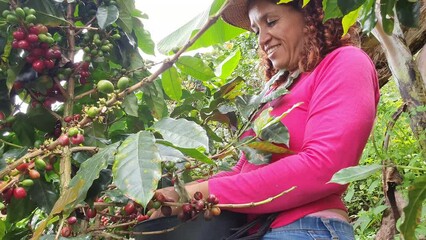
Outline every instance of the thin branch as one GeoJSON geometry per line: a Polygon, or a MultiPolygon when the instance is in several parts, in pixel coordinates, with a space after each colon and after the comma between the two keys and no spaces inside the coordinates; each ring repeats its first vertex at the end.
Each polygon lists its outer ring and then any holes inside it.
{"type": "Polygon", "coordinates": [[[76,152],[85,151],[96,152],[98,151],[98,147],[84,146],[77,146],[79,147],[74,147],[70,148],[70,150],[72,153],[76,152]]]}
{"type": "Polygon", "coordinates": [[[390,122],[387,125],[385,133],[385,137],[382,145],[385,152],[387,152],[389,145],[391,134],[392,131],[394,126],[395,126],[396,122],[398,119],[402,114],[404,112],[407,110],[407,104],[405,103],[404,102],[392,116],[392,118],[390,122]]]}
{"type": "Polygon", "coordinates": [[[21,149],[25,147],[18,145],[17,145],[6,141],[2,139],[0,139],[0,141],[7,145],[17,148],[21,148],[21,149]]]}
{"type": "Polygon", "coordinates": [[[86,96],[93,94],[97,92],[97,89],[95,88],[90,90],[89,90],[76,96],[74,99],[76,101],[81,99],[85,97],[86,96]]]}
{"type": "MultiPolygon", "coordinates": [[[[217,204],[213,206],[215,206],[221,208],[245,208],[254,207],[262,205],[269,203],[286,194],[292,191],[297,188],[294,186],[284,191],[277,195],[258,202],[245,203],[241,204],[217,204]]],[[[163,202],[162,205],[167,206],[175,207],[179,207],[183,205],[183,203],[171,202],[163,202]]]]}
{"type": "Polygon", "coordinates": [[[70,97],[67,92],[60,83],[59,79],[55,76],[53,79],[59,90],[64,97],[65,99],[66,102],[70,97]]]}

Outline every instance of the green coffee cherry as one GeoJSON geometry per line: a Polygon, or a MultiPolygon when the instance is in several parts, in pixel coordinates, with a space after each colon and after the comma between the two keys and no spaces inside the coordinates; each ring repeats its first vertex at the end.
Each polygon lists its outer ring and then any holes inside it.
{"type": "Polygon", "coordinates": [[[122,90],[126,89],[129,85],[130,81],[129,78],[122,76],[124,77],[122,77],[118,80],[117,85],[118,89],[122,91],[122,90]]]}
{"type": "Polygon", "coordinates": [[[21,180],[20,185],[25,187],[29,187],[33,185],[34,185],[34,181],[30,179],[26,179],[22,181],[21,180]]]}
{"type": "Polygon", "coordinates": [[[25,13],[25,12],[22,8],[18,7],[15,9],[15,12],[16,16],[22,19],[24,19],[26,14],[25,13]]]}

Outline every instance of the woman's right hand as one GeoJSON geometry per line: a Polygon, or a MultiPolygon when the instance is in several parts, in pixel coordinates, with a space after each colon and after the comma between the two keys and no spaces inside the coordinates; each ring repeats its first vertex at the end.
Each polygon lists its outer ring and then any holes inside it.
{"type": "MultiPolygon", "coordinates": [[[[160,202],[178,202],[179,198],[179,197],[178,193],[174,190],[174,187],[167,187],[165,188],[159,189],[155,191],[153,199],[160,202]]],[[[150,215],[150,219],[156,219],[154,218],[164,217],[164,215],[161,210],[161,206],[160,208],[153,212],[151,216],[150,215]]],[[[177,215],[179,211],[179,207],[171,207],[172,211],[171,215],[177,215]]]]}

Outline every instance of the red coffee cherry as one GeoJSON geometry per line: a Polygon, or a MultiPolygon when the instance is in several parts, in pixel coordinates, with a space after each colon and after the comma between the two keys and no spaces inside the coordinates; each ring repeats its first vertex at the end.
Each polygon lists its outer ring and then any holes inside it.
{"type": "Polygon", "coordinates": [[[72,144],[77,145],[78,145],[84,142],[84,136],[82,134],[78,134],[70,138],[72,144]]]}
{"type": "Polygon", "coordinates": [[[26,50],[30,49],[30,45],[28,41],[26,40],[19,40],[17,44],[18,48],[26,50]]]}
{"type": "Polygon", "coordinates": [[[94,218],[97,214],[97,213],[96,209],[87,208],[86,211],[86,217],[90,218],[94,218]]]}
{"type": "Polygon", "coordinates": [[[161,206],[161,211],[164,216],[171,216],[172,212],[172,208],[169,206],[161,206]]]}
{"type": "Polygon", "coordinates": [[[22,199],[26,197],[27,195],[27,194],[26,190],[22,187],[18,187],[14,189],[13,192],[13,196],[17,199],[22,199]]]}
{"type": "Polygon", "coordinates": [[[203,199],[203,194],[202,193],[197,191],[197,192],[194,193],[194,199],[199,200],[203,199]]]}
{"type": "Polygon", "coordinates": [[[30,172],[28,173],[31,179],[36,179],[40,178],[40,173],[36,170],[32,169],[28,171],[30,172]]]}
{"type": "Polygon", "coordinates": [[[72,229],[68,226],[64,226],[61,231],[61,235],[64,237],[69,237],[71,235],[72,231],[72,229]]]}
{"type": "Polygon", "coordinates": [[[192,211],[192,207],[190,203],[184,203],[182,206],[182,211],[185,213],[190,213],[192,211]]]}
{"type": "Polygon", "coordinates": [[[203,210],[205,205],[205,201],[203,200],[197,200],[195,204],[195,207],[194,207],[196,211],[201,211],[203,210]]]}
{"type": "Polygon", "coordinates": [[[34,34],[29,34],[26,39],[28,42],[33,43],[38,42],[39,38],[38,40],[38,35],[34,34]]]}
{"type": "Polygon", "coordinates": [[[74,216],[72,216],[68,218],[67,221],[68,224],[71,225],[75,224],[77,222],[77,218],[74,216]]]}
{"type": "Polygon", "coordinates": [[[133,214],[136,210],[135,206],[133,202],[128,202],[124,208],[124,212],[125,211],[127,215],[129,215],[133,214]]]}
{"type": "Polygon", "coordinates": [[[23,172],[27,170],[29,165],[28,163],[23,163],[19,165],[15,168],[21,172],[23,172]]]}
{"type": "Polygon", "coordinates": [[[19,41],[20,40],[24,40],[26,36],[25,32],[21,31],[16,31],[12,33],[13,37],[13,38],[19,41]]]}
{"type": "Polygon", "coordinates": [[[37,60],[33,62],[32,66],[35,71],[39,73],[43,72],[45,68],[45,65],[43,60],[37,60]]]}

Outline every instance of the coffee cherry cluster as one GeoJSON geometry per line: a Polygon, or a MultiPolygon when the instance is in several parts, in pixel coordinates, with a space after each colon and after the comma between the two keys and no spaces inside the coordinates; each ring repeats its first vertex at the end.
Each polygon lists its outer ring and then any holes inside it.
{"type": "Polygon", "coordinates": [[[42,74],[45,70],[49,70],[55,67],[56,61],[62,57],[62,54],[59,48],[55,46],[51,47],[54,42],[54,40],[51,36],[46,26],[41,24],[31,26],[27,29],[23,27],[19,27],[13,34],[14,39],[12,43],[12,47],[18,49],[22,49],[28,52],[28,54],[25,58],[26,62],[30,63],[35,71],[42,74]]]}
{"type": "Polygon", "coordinates": [[[12,10],[3,10],[2,15],[10,25],[18,25],[28,24],[36,22],[36,18],[35,13],[37,12],[33,9],[26,7],[22,8],[18,7],[16,9],[12,10]]]}
{"type": "Polygon", "coordinates": [[[78,145],[84,142],[85,139],[84,136],[79,128],[75,127],[68,128],[66,135],[65,133],[59,136],[57,140],[58,140],[58,143],[62,146],[68,146],[70,143],[74,145],[78,145]]]}
{"type": "Polygon", "coordinates": [[[109,55],[113,47],[113,44],[107,39],[101,39],[100,35],[98,33],[94,33],[92,37],[91,34],[87,34],[84,38],[85,46],[83,49],[84,53],[84,61],[89,62],[99,57],[103,57],[109,55]]]}
{"type": "Polygon", "coordinates": [[[87,83],[87,79],[89,78],[91,74],[89,70],[90,65],[90,61],[84,61],[78,64],[77,65],[77,74],[79,74],[79,83],[83,85],[87,83]]]}
{"type": "Polygon", "coordinates": [[[182,221],[186,221],[195,218],[200,212],[204,211],[204,216],[205,220],[211,220],[214,216],[218,216],[221,212],[220,208],[216,206],[219,202],[218,198],[214,194],[210,194],[207,199],[203,199],[203,196],[201,192],[196,192],[193,197],[194,197],[191,201],[182,205],[182,211],[178,214],[178,218],[182,221]]]}

